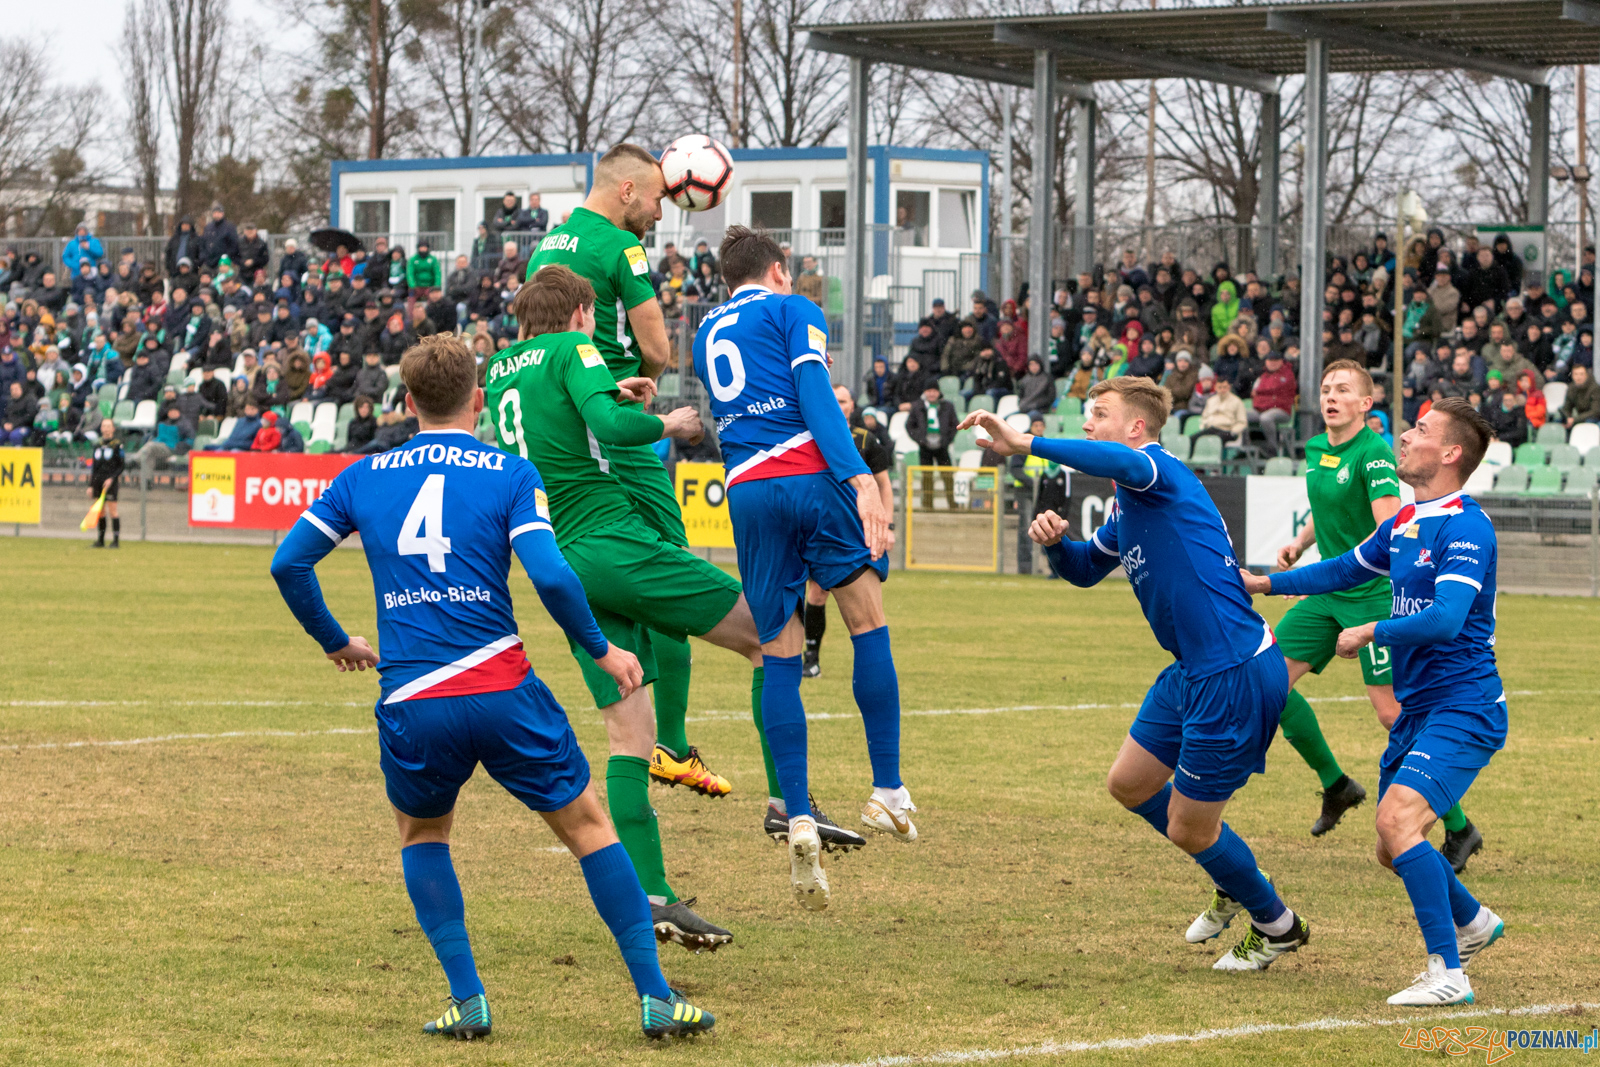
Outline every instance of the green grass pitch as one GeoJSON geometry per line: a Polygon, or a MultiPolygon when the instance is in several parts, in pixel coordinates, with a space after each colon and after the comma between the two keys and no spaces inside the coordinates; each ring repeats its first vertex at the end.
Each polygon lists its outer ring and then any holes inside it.
{"type": "MultiPolygon", "coordinates": [[[[545,827],[480,773],[462,793],[453,846],[478,961],[495,1010],[496,1034],[483,1044],[440,1043],[419,1033],[447,989],[406,898],[372,730],[373,675],[338,675],[292,620],[268,576],[265,548],[128,544],[117,554],[66,541],[7,540],[0,550],[0,869],[4,1064],[821,1064],[1335,1019],[1374,1023],[1400,1017],[1382,1001],[1420,970],[1424,951],[1400,883],[1373,860],[1372,802],[1321,841],[1306,832],[1318,809],[1318,782],[1281,738],[1229,815],[1313,931],[1310,945],[1263,975],[1222,975],[1209,968],[1222,946],[1189,947],[1181,934],[1208,894],[1202,871],[1107,797],[1102,779],[1143,691],[1166,663],[1124,582],[1084,592],[1037,579],[897,573],[885,589],[905,710],[903,725],[904,775],[920,807],[921,840],[908,847],[882,838],[832,865],[833,907],[815,916],[791,902],[784,853],[758,833],[765,791],[748,705],[748,666],[732,654],[698,643],[689,737],[736,789],[725,801],[654,790],[673,885],[738,939],[715,956],[662,947],[667,976],[720,1018],[715,1034],[693,1043],[647,1044],[619,955],[589,903],[578,867],[545,827]],[[229,732],[116,747],[73,743],[229,732]]],[[[1599,1000],[1596,725],[1600,606],[1590,600],[1502,596],[1498,648],[1510,697],[1511,738],[1466,800],[1489,845],[1469,866],[1466,884],[1507,919],[1507,936],[1472,968],[1480,1009],[1599,1000]]],[[[1012,1057],[1007,1063],[1418,1063],[1424,1053],[1398,1048],[1405,1027],[1369,1026],[1222,1037],[1200,1043],[1012,1057]]],[[[850,695],[850,644],[835,613],[819,680],[805,683],[816,794],[835,818],[853,820],[869,783],[862,731],[850,695]]],[[[1345,767],[1374,791],[1383,734],[1361,695],[1357,667],[1340,660],[1305,686],[1345,767]]],[[[604,733],[560,637],[520,573],[512,583],[531,660],[569,710],[591,762],[604,764],[604,733]]],[[[360,553],[341,551],[319,569],[328,600],[352,632],[374,636],[371,585],[360,553]]],[[[1591,1028],[1590,1017],[1484,1023],[1591,1028]]],[[[1285,605],[1257,600],[1270,619],[1285,605]]]]}

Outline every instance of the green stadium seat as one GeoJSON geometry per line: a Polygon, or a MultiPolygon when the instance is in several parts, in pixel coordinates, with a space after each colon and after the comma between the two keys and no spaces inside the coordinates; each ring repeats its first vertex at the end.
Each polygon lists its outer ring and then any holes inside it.
{"type": "Polygon", "coordinates": [[[308,445],[306,451],[310,454],[323,454],[332,451],[332,441],[315,440],[308,445]]]}
{"type": "Polygon", "coordinates": [[[1534,469],[1531,473],[1527,486],[1524,490],[1524,495],[1533,496],[1552,496],[1561,492],[1563,477],[1563,470],[1547,466],[1534,469]]]}
{"type": "Polygon", "coordinates": [[[1060,416],[1061,425],[1063,434],[1070,436],[1075,434],[1081,437],[1082,427],[1086,417],[1081,414],[1065,414],[1060,416]]]}
{"type": "Polygon", "coordinates": [[[975,394],[968,403],[968,412],[979,410],[983,410],[993,413],[995,410],[995,403],[994,399],[986,394],[975,394]]]}
{"type": "Polygon", "coordinates": [[[214,438],[217,435],[220,422],[216,417],[205,416],[198,419],[197,424],[197,436],[202,435],[209,435],[214,438]]]}
{"type": "Polygon", "coordinates": [[[1270,476],[1294,476],[1298,473],[1296,461],[1288,457],[1275,456],[1268,459],[1265,465],[1264,474],[1270,476]]]}
{"type": "Polygon", "coordinates": [[[192,446],[192,451],[199,451],[214,442],[217,438],[213,435],[203,434],[198,434],[195,439],[192,446]]]}
{"type": "Polygon", "coordinates": [[[1223,461],[1223,444],[1222,439],[1214,435],[1194,436],[1190,455],[1187,461],[1191,466],[1220,466],[1223,461]]]}
{"type": "Polygon", "coordinates": [[[1044,417],[1045,431],[1047,436],[1059,436],[1061,433],[1063,420],[1061,415],[1057,414],[1046,414],[1044,417]]]}
{"type": "Polygon", "coordinates": [[[1180,434],[1169,439],[1165,438],[1161,442],[1163,447],[1177,459],[1185,462],[1189,461],[1191,450],[1191,439],[1180,434]]]}
{"type": "Polygon", "coordinates": [[[170,368],[165,380],[165,384],[181,387],[186,376],[185,368],[174,366],[170,368]]]}
{"type": "Polygon", "coordinates": [[[1558,422],[1550,421],[1539,427],[1535,440],[1537,444],[1548,447],[1550,446],[1566,444],[1566,433],[1564,425],[1558,422]]]}
{"type": "Polygon", "coordinates": [[[111,416],[118,425],[130,421],[134,417],[136,406],[133,401],[124,400],[116,403],[111,416]]]}
{"type": "Polygon", "coordinates": [[[1568,444],[1557,444],[1550,447],[1549,456],[1549,465],[1562,470],[1571,470],[1582,466],[1582,455],[1576,447],[1568,444]]]}
{"type": "Polygon", "coordinates": [[[1600,473],[1595,467],[1590,466],[1566,470],[1566,480],[1560,495],[1567,496],[1587,497],[1597,483],[1600,473]]]}
{"type": "Polygon", "coordinates": [[[658,394],[667,397],[676,397],[681,395],[681,376],[677,373],[663,373],[658,380],[658,394]]]}
{"type": "Polygon", "coordinates": [[[1200,434],[1203,428],[1203,424],[1200,416],[1195,416],[1186,420],[1175,419],[1171,421],[1181,421],[1184,423],[1182,432],[1185,436],[1194,437],[1200,434]]]}
{"type": "Polygon", "coordinates": [[[960,378],[954,375],[946,375],[939,378],[939,386],[943,395],[947,398],[952,398],[959,394],[961,385],[960,378]]]}
{"type": "Polygon", "coordinates": [[[964,452],[976,447],[976,431],[970,430],[957,431],[951,450],[953,456],[958,456],[964,452]]]}
{"type": "Polygon", "coordinates": [[[347,426],[355,414],[355,406],[353,402],[348,402],[340,405],[338,415],[337,424],[341,426],[347,426]]]}
{"type": "Polygon", "coordinates": [[[1062,398],[1071,385],[1071,381],[1070,377],[1057,378],[1054,384],[1057,397],[1062,398]]]}
{"type": "Polygon", "coordinates": [[[1057,410],[1060,414],[1067,415],[1067,414],[1076,415],[1081,414],[1083,409],[1083,402],[1080,398],[1063,396],[1058,403],[1057,410]]]}
{"type": "Polygon", "coordinates": [[[1590,467],[1600,469],[1600,446],[1584,454],[1583,463],[1585,467],[1590,467]]]}
{"type": "Polygon", "coordinates": [[[1521,493],[1526,489],[1529,480],[1530,468],[1518,465],[1514,465],[1503,468],[1496,473],[1494,483],[1494,493],[1521,493]]]}
{"type": "Polygon", "coordinates": [[[1545,450],[1541,445],[1534,443],[1526,443],[1517,447],[1515,451],[1515,464],[1530,470],[1544,466],[1546,458],[1545,450]]]}
{"type": "Polygon", "coordinates": [[[958,417],[963,417],[967,412],[967,401],[959,392],[945,393],[945,398],[950,401],[955,410],[958,417]]]}
{"type": "Polygon", "coordinates": [[[116,406],[117,385],[109,383],[100,387],[97,395],[102,416],[110,417],[116,406]]]}

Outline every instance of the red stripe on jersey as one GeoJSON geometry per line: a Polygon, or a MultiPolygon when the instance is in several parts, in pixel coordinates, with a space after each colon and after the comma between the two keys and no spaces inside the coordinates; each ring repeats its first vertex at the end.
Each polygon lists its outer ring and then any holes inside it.
{"type": "Polygon", "coordinates": [[[526,657],[523,645],[519,643],[473,666],[422,690],[401,698],[404,701],[497,692],[515,688],[521,684],[531,667],[526,657]]]}
{"type": "Polygon", "coordinates": [[[822,472],[829,469],[817,444],[813,441],[807,441],[802,444],[773,456],[729,479],[728,486],[747,481],[822,472]]]}

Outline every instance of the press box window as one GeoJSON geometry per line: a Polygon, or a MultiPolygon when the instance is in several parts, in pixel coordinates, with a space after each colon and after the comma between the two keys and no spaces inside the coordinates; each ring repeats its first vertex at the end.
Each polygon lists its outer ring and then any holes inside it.
{"type": "Polygon", "coordinates": [[[929,243],[930,193],[914,191],[901,191],[896,193],[895,220],[895,238],[897,244],[905,246],[926,247],[929,243]]]}
{"type": "Polygon", "coordinates": [[[969,190],[940,189],[938,193],[939,217],[939,246],[945,248],[967,249],[976,247],[975,230],[976,192],[969,190]]]}
{"type": "Polygon", "coordinates": [[[389,200],[358,200],[353,202],[354,231],[358,234],[389,234],[391,219],[390,214],[391,206],[389,200]]]}
{"type": "Polygon", "coordinates": [[[435,242],[433,251],[453,249],[456,220],[456,201],[451,199],[429,199],[419,200],[417,206],[417,229],[419,237],[426,234],[426,239],[435,242]]]}
{"type": "Polygon", "coordinates": [[[772,231],[786,231],[779,239],[785,239],[793,224],[793,194],[789,190],[779,192],[751,192],[750,199],[751,222],[754,227],[772,231]]]}

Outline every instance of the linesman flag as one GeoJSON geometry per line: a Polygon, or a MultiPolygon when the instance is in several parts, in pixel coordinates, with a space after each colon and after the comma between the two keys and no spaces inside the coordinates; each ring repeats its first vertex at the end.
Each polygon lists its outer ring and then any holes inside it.
{"type": "Polygon", "coordinates": [[[97,527],[103,508],[108,490],[111,483],[108,479],[99,496],[92,505],[80,525],[80,531],[86,532],[97,527]]]}

